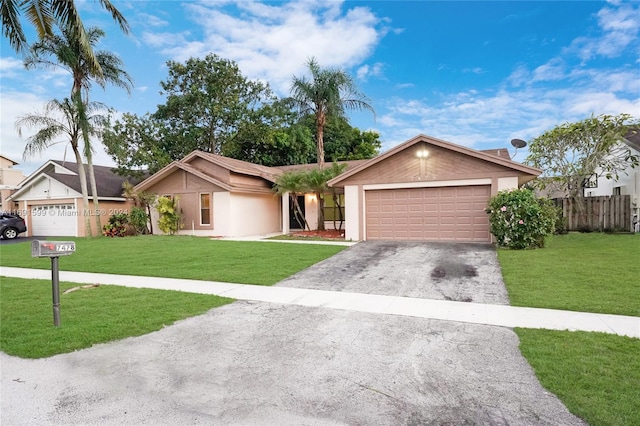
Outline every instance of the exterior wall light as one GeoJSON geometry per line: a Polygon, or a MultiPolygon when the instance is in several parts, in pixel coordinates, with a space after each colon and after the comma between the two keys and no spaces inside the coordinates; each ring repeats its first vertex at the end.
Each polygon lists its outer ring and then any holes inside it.
{"type": "Polygon", "coordinates": [[[416,154],[418,158],[427,158],[429,155],[429,151],[425,149],[419,149],[416,154]]]}

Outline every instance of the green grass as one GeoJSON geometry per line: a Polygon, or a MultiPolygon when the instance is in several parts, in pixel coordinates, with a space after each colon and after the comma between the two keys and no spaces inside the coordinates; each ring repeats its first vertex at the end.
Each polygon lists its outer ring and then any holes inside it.
{"type": "Polygon", "coordinates": [[[89,347],[96,344],[144,334],[158,330],[179,320],[203,313],[213,308],[229,303],[234,300],[217,296],[162,290],[142,289],[112,286],[103,286],[62,294],[64,290],[77,284],[60,282],[61,296],[61,327],[53,327],[51,281],[21,279],[2,277],[0,281],[0,349],[7,354],[27,358],[41,358],[89,347]]]}
{"type": "Polygon", "coordinates": [[[522,353],[526,358],[544,387],[558,396],[569,410],[593,426],[603,425],[630,426],[640,425],[640,339],[599,333],[520,329],[515,329],[521,341],[520,348],[522,353]]]}
{"type": "Polygon", "coordinates": [[[640,316],[640,234],[626,234],[616,235],[595,233],[587,234],[574,233],[566,235],[549,237],[545,249],[529,250],[499,250],[498,255],[509,296],[512,305],[623,315],[640,316]]]}
{"type": "MultiPolygon", "coordinates": [[[[140,236],[121,238],[63,238],[76,241],[76,253],[59,259],[60,270],[190,279],[264,285],[271,285],[295,273],[343,250],[343,246],[313,244],[309,245],[278,243],[222,241],[188,236],[140,236]]],[[[46,269],[50,269],[50,259],[31,258],[30,242],[2,245],[0,251],[0,265],[7,266],[46,269]]]]}

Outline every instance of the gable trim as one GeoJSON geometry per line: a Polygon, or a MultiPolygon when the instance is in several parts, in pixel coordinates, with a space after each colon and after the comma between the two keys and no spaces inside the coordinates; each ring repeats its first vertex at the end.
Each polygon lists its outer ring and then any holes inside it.
{"type": "Polygon", "coordinates": [[[174,161],[165,167],[134,187],[135,191],[141,191],[157,183],[172,173],[179,169],[198,177],[210,183],[220,187],[227,191],[231,191],[233,189],[230,185],[199,171],[193,167],[180,161],[174,161]]]}
{"type": "Polygon", "coordinates": [[[333,186],[358,173],[418,143],[422,142],[453,151],[505,167],[530,175],[537,176],[541,174],[541,170],[502,158],[480,151],[428,136],[421,134],[413,138],[370,160],[332,179],[328,183],[329,186],[333,186]]]}

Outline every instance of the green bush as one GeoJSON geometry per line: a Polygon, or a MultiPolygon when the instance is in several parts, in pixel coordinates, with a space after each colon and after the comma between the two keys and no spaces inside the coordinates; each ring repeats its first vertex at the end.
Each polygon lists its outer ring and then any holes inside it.
{"type": "Polygon", "coordinates": [[[173,235],[182,227],[181,222],[181,215],[177,203],[177,199],[162,196],[157,199],[157,205],[156,207],[159,213],[159,220],[158,224],[161,231],[167,234],[173,235]]]}
{"type": "Polygon", "coordinates": [[[488,210],[491,232],[495,237],[499,246],[515,249],[522,249],[544,247],[544,238],[554,232],[558,213],[557,208],[553,205],[551,200],[537,198],[531,189],[518,189],[501,191],[491,198],[488,210]]]}
{"type": "Polygon", "coordinates": [[[129,216],[125,213],[118,213],[110,216],[108,223],[103,226],[103,235],[111,237],[122,237],[126,236],[129,228],[129,216]]]}
{"type": "Polygon", "coordinates": [[[129,220],[131,224],[134,228],[137,234],[149,234],[148,226],[148,222],[149,218],[147,214],[143,208],[139,207],[132,207],[130,214],[129,220]]]}

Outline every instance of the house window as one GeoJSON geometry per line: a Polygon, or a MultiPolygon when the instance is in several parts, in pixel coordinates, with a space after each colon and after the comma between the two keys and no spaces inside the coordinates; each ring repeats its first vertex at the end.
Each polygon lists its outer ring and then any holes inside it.
{"type": "Polygon", "coordinates": [[[618,187],[614,187],[613,190],[613,195],[621,195],[621,188],[619,185],[618,187]]]}
{"type": "Polygon", "coordinates": [[[211,194],[207,193],[201,193],[200,196],[200,225],[211,225],[211,194]]]}
{"type": "Polygon", "coordinates": [[[337,221],[344,220],[344,194],[340,194],[336,197],[338,197],[339,207],[335,202],[333,198],[332,194],[325,194],[324,199],[324,217],[325,221],[337,221]]]}

